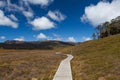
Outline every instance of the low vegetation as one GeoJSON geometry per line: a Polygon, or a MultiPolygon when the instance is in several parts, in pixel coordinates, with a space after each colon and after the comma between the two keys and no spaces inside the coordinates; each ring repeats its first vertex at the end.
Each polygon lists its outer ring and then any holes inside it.
{"type": "Polygon", "coordinates": [[[58,66],[59,66],[60,61],[64,59],[66,57],[61,55],[56,55],[54,51],[50,50],[15,50],[17,51],[13,50],[11,51],[3,50],[1,48],[0,53],[0,80],[52,80],[53,77],[56,71],[58,66]]]}
{"type": "Polygon", "coordinates": [[[106,22],[102,24],[97,26],[97,29],[98,31],[96,36],[96,33],[93,33],[93,39],[97,39],[96,38],[98,35],[98,38],[102,38],[106,37],[117,34],[120,34],[120,16],[116,17],[116,18],[111,20],[110,22],[106,22]]]}
{"type": "Polygon", "coordinates": [[[74,53],[73,51],[74,58],[71,63],[72,64],[72,68],[73,76],[74,80],[119,80],[120,78],[120,34],[116,35],[105,38],[97,40],[90,41],[82,43],[74,48],[74,53]]]}
{"type": "MultiPolygon", "coordinates": [[[[0,80],[52,80],[55,73],[59,65],[60,61],[64,59],[66,57],[64,56],[55,54],[55,52],[61,52],[69,54],[72,52],[72,53],[74,57],[71,63],[72,67],[73,80],[119,80],[120,78],[120,34],[116,33],[115,34],[103,37],[100,37],[100,39],[96,40],[87,41],[82,43],[80,43],[75,46],[71,45],[71,43],[60,43],[66,45],[68,46],[62,46],[64,45],[58,46],[56,45],[60,44],[57,42],[56,41],[54,45],[53,44],[53,42],[49,44],[51,45],[52,44],[53,45],[52,48],[55,50],[16,50],[6,50],[1,47],[0,52],[0,80]]],[[[45,44],[46,46],[46,41],[45,44]]]]}

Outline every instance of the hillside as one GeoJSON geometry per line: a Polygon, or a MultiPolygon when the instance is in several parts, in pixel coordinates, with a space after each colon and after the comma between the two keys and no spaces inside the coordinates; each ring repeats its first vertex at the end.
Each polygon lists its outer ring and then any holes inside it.
{"type": "Polygon", "coordinates": [[[73,51],[74,59],[73,58],[71,65],[72,63],[72,67],[73,75],[74,80],[119,80],[120,78],[120,34],[112,36],[97,40],[88,41],[80,44],[75,47],[74,47],[73,51]]]}
{"type": "Polygon", "coordinates": [[[46,41],[34,41],[30,42],[22,41],[11,40],[9,41],[10,40],[3,42],[5,43],[0,43],[0,48],[7,49],[50,49],[51,50],[55,48],[53,47],[61,47],[72,46],[76,44],[74,43],[66,42],[58,41],[54,41],[50,40],[46,41]]]}

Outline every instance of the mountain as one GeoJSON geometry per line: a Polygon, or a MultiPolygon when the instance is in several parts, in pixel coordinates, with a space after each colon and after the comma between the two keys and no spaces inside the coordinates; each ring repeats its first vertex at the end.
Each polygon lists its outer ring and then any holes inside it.
{"type": "Polygon", "coordinates": [[[72,42],[68,42],[56,41],[52,40],[40,41],[30,41],[32,42],[22,41],[12,40],[8,40],[3,43],[0,43],[0,48],[7,49],[53,49],[55,47],[62,47],[69,46],[73,46],[76,44],[72,42]]]}

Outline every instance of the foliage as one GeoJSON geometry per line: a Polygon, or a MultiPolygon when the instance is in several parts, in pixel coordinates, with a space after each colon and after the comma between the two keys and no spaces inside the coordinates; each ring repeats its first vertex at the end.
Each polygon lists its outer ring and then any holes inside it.
{"type": "Polygon", "coordinates": [[[119,16],[116,18],[111,20],[111,22],[106,22],[101,25],[98,26],[97,29],[99,32],[97,33],[99,33],[98,37],[101,38],[102,38],[112,35],[119,34],[120,32],[120,16],[119,16]]]}

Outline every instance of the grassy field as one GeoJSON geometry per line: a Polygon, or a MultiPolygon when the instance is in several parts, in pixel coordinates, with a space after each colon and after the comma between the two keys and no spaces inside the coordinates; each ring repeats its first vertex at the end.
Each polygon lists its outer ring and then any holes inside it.
{"type": "Polygon", "coordinates": [[[73,76],[74,80],[120,80],[120,34],[118,35],[117,35],[101,39],[97,40],[90,41],[82,43],[74,48],[74,53],[73,51],[74,58],[71,63],[72,64],[72,68],[73,76]]]}
{"type": "Polygon", "coordinates": [[[64,53],[70,53],[72,48],[73,52],[74,58],[71,63],[72,65],[73,80],[119,80],[120,78],[120,34],[118,35],[112,36],[105,38],[97,40],[88,41],[74,47],[58,48],[54,51],[50,50],[5,50],[1,49],[0,52],[0,80],[52,80],[53,77],[61,60],[62,60],[66,57],[65,56],[57,55],[56,56],[55,51],[61,51],[64,53]]]}
{"type": "Polygon", "coordinates": [[[56,55],[54,51],[46,50],[24,50],[20,51],[19,49],[19,51],[15,50],[2,50],[1,48],[0,53],[0,80],[52,80],[53,77],[61,60],[65,58],[65,56],[57,55],[56,55]]]}

